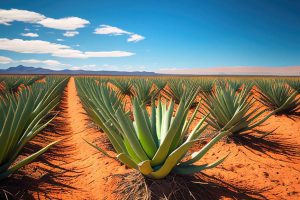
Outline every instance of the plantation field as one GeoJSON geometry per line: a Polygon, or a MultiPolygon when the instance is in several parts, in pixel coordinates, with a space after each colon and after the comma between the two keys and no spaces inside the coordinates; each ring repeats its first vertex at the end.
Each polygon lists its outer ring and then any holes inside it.
{"type": "Polygon", "coordinates": [[[300,79],[287,77],[130,77],[88,76],[84,77],[46,76],[0,76],[0,199],[96,199],[251,199],[300,199],[300,79]]]}

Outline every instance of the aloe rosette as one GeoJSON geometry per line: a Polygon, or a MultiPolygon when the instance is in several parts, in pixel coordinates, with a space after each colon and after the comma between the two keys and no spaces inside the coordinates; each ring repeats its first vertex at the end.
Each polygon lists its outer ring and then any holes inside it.
{"type": "Polygon", "coordinates": [[[283,81],[277,80],[260,80],[256,82],[258,97],[257,99],[264,105],[275,112],[277,114],[291,114],[299,111],[300,107],[300,100],[298,91],[293,89],[287,84],[283,81]]]}
{"type": "Polygon", "coordinates": [[[239,92],[236,91],[238,87],[231,87],[231,83],[226,86],[217,86],[215,92],[209,95],[204,98],[204,104],[205,110],[203,114],[210,113],[206,121],[212,127],[216,130],[227,130],[234,134],[240,134],[244,132],[248,131],[257,127],[267,120],[273,113],[273,111],[267,115],[263,117],[263,114],[268,111],[259,107],[253,108],[256,102],[255,97],[251,96],[251,92],[252,84],[244,85],[243,89],[239,92]]]}
{"type": "MultiPolygon", "coordinates": [[[[156,106],[152,101],[151,111],[149,115],[145,106],[140,104],[137,99],[133,99],[133,113],[125,111],[121,103],[116,98],[115,92],[105,85],[98,86],[88,80],[78,78],[76,81],[79,94],[86,110],[93,121],[106,133],[114,148],[117,154],[117,159],[128,166],[140,171],[145,176],[155,179],[160,179],[165,177],[172,172],[179,174],[188,174],[215,167],[224,161],[227,155],[210,164],[196,165],[195,163],[201,159],[214,144],[230,132],[221,132],[203,147],[198,151],[193,153],[191,157],[188,154],[189,149],[196,143],[207,126],[205,123],[205,117],[197,123],[190,133],[189,131],[192,123],[197,115],[200,104],[197,107],[190,118],[188,119],[189,110],[197,94],[197,89],[186,91],[182,94],[181,100],[175,113],[175,104],[173,100],[168,103],[164,103],[159,99],[156,106]],[[133,116],[133,121],[131,118],[131,113],[133,116]]],[[[93,144],[89,143],[104,154],[108,155],[103,149],[93,144]]]]}
{"type": "Polygon", "coordinates": [[[35,153],[27,157],[20,161],[16,162],[19,155],[24,146],[31,140],[45,127],[50,123],[52,119],[47,119],[47,117],[52,110],[59,104],[62,91],[66,84],[67,80],[62,78],[54,80],[50,78],[49,83],[43,84],[33,84],[32,87],[22,89],[22,90],[15,94],[11,94],[7,93],[0,101],[0,180],[5,178],[33,160],[46,151],[57,142],[49,144],[35,153]]]}

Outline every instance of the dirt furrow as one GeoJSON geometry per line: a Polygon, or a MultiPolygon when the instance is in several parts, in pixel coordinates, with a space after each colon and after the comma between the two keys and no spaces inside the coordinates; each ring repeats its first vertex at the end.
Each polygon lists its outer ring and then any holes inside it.
{"type": "Polygon", "coordinates": [[[111,186],[107,187],[109,182],[113,181],[113,178],[108,178],[114,173],[124,168],[120,168],[120,164],[113,159],[105,157],[98,152],[83,140],[93,142],[105,149],[108,148],[98,139],[106,136],[95,128],[91,127],[87,116],[78,97],[74,79],[75,78],[71,77],[64,94],[60,116],[54,121],[54,126],[61,124],[60,130],[58,130],[58,136],[54,134],[51,136],[51,131],[46,134],[54,139],[62,140],[60,144],[54,149],[52,151],[55,155],[50,155],[48,160],[50,164],[43,167],[48,168],[52,181],[46,181],[40,184],[39,188],[43,188],[39,191],[34,191],[33,196],[37,199],[73,199],[71,200],[80,199],[98,200],[106,198],[108,193],[112,193],[113,188],[111,186]]]}

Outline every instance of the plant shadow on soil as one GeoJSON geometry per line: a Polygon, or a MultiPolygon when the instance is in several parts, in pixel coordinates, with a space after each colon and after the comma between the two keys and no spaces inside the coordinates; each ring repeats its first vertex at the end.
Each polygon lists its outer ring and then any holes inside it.
{"type": "Polygon", "coordinates": [[[66,180],[73,180],[80,175],[82,169],[76,169],[72,170],[61,167],[66,164],[65,160],[71,160],[69,159],[65,159],[73,156],[64,152],[73,152],[74,147],[66,145],[64,141],[69,139],[63,136],[69,135],[66,129],[66,123],[63,117],[58,111],[67,108],[62,102],[59,107],[48,117],[50,118],[57,114],[55,119],[40,133],[35,137],[33,142],[28,143],[21,152],[21,158],[32,154],[51,142],[63,137],[64,139],[54,146],[51,147],[47,152],[35,159],[33,163],[23,168],[8,178],[0,181],[0,199],[4,199],[31,200],[35,199],[32,195],[33,193],[37,194],[38,198],[43,197],[43,199],[55,199],[51,194],[55,193],[58,194],[64,194],[71,190],[78,190],[78,188],[73,188],[68,185],[62,183],[66,180]]]}
{"type": "MultiPolygon", "coordinates": [[[[138,172],[134,171],[126,174],[113,175],[121,180],[119,187],[115,192],[119,199],[145,199],[145,193],[147,199],[206,199],[219,199],[222,197],[226,197],[238,199],[267,199],[261,193],[268,189],[264,188],[259,190],[239,187],[203,173],[199,173],[193,176],[181,176],[172,174],[165,179],[161,180],[152,180],[144,177],[138,172]]],[[[75,179],[81,173],[80,169],[75,169],[71,171],[62,167],[65,163],[65,158],[73,156],[63,152],[73,152],[73,147],[66,145],[63,140],[34,161],[43,165],[33,165],[34,167],[30,169],[26,167],[25,171],[21,170],[9,178],[0,182],[0,199],[24,199],[28,200],[35,199],[31,194],[34,193],[46,199],[55,199],[50,195],[53,193],[64,194],[71,190],[78,190],[78,188],[73,188],[63,183],[64,180],[75,179]]],[[[270,152],[286,156],[294,156],[299,155],[299,148],[292,144],[287,142],[268,138],[260,138],[249,134],[242,137],[235,137],[234,142],[254,152],[261,152],[267,154],[270,152]]],[[[69,134],[65,129],[66,123],[59,114],[52,123],[30,143],[24,149],[21,155],[30,155],[52,141],[69,134]]],[[[65,109],[66,105],[62,102],[57,111],[65,109]]]]}
{"type": "Polygon", "coordinates": [[[295,158],[296,157],[300,157],[300,153],[299,146],[287,140],[278,139],[273,137],[269,137],[276,129],[269,134],[271,132],[265,132],[257,130],[252,131],[252,133],[259,133],[257,134],[262,135],[266,134],[266,137],[260,137],[256,135],[252,135],[251,133],[247,134],[243,134],[234,136],[235,137],[230,137],[231,141],[240,146],[243,146],[244,148],[257,155],[260,156],[260,152],[261,153],[271,158],[279,160],[278,156],[277,158],[276,158],[269,153],[271,153],[283,156],[287,158],[291,157],[295,158]]]}
{"type": "Polygon", "coordinates": [[[204,200],[213,200],[220,199],[223,197],[227,197],[235,199],[247,199],[252,200],[267,199],[261,193],[268,189],[264,188],[259,191],[256,189],[240,188],[225,182],[217,178],[202,173],[198,173],[194,175],[180,175],[170,174],[165,179],[159,180],[153,180],[143,176],[137,170],[129,173],[113,175],[118,177],[121,181],[118,181],[118,188],[115,192],[118,200],[124,200],[159,200],[163,199],[168,200],[186,199],[197,200],[199,199],[204,200]]]}

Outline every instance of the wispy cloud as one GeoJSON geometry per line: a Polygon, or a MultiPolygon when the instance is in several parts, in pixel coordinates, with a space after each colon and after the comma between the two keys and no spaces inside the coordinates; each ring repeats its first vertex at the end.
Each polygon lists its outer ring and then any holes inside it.
{"type": "Polygon", "coordinates": [[[13,9],[8,10],[2,9],[0,9],[0,24],[7,25],[11,25],[12,22],[17,21],[27,23],[32,23],[39,24],[45,27],[50,28],[62,30],[75,30],[79,28],[82,28],[91,23],[89,21],[78,17],[68,17],[57,19],[47,17],[39,13],[25,10],[13,9]]]}
{"type": "Polygon", "coordinates": [[[50,42],[41,40],[30,40],[14,39],[0,38],[0,50],[4,50],[9,51],[21,53],[44,54],[51,54],[52,56],[70,58],[79,58],[102,57],[125,57],[134,55],[135,53],[124,51],[88,51],[84,52],[77,50],[73,49],[69,46],[50,42]]]}
{"type": "Polygon", "coordinates": [[[130,37],[126,40],[129,42],[137,42],[145,39],[145,37],[128,31],[126,31],[120,28],[108,25],[100,25],[100,27],[95,29],[94,32],[94,34],[109,35],[117,36],[122,35],[127,35],[130,37]]]}
{"type": "Polygon", "coordinates": [[[95,29],[94,33],[97,34],[112,35],[120,35],[129,34],[127,35],[131,34],[130,32],[120,29],[120,28],[107,25],[100,25],[100,27],[95,29]]]}
{"type": "Polygon", "coordinates": [[[21,33],[22,36],[29,37],[39,37],[39,35],[35,33],[21,33]]]}
{"type": "Polygon", "coordinates": [[[59,62],[61,61],[55,60],[46,60],[30,59],[18,60],[14,60],[8,57],[0,56],[0,64],[8,64],[12,63],[16,65],[21,64],[38,65],[38,67],[51,67],[52,70],[54,66],[57,69],[65,67],[69,67],[72,65],[68,64],[66,64],[59,62]]]}
{"type": "Polygon", "coordinates": [[[64,40],[59,38],[55,40],[62,42],[60,41],[64,41],[64,40]]]}
{"type": "Polygon", "coordinates": [[[8,64],[12,62],[14,61],[10,58],[2,56],[0,56],[0,64],[8,64]]]}
{"type": "Polygon", "coordinates": [[[77,70],[81,69],[86,70],[97,71],[101,70],[108,71],[143,71],[147,68],[145,66],[141,66],[123,65],[119,65],[121,66],[116,65],[104,64],[103,65],[89,64],[90,65],[75,66],[70,69],[77,70]]]}
{"type": "Polygon", "coordinates": [[[90,58],[91,57],[125,57],[134,55],[134,53],[123,51],[102,51],[98,52],[84,52],[84,56],[85,55],[90,58]]]}
{"type": "Polygon", "coordinates": [[[77,31],[66,31],[63,35],[66,37],[74,37],[74,36],[79,34],[79,32],[77,31]]]}
{"type": "Polygon", "coordinates": [[[146,38],[142,36],[137,34],[133,34],[126,40],[129,42],[137,42],[145,39],[146,38]]]}
{"type": "Polygon", "coordinates": [[[56,67],[60,66],[64,66],[66,67],[71,65],[67,64],[64,64],[56,60],[42,60],[32,59],[28,59],[26,60],[14,61],[17,62],[31,64],[43,64],[49,66],[56,66],[56,67]]]}

